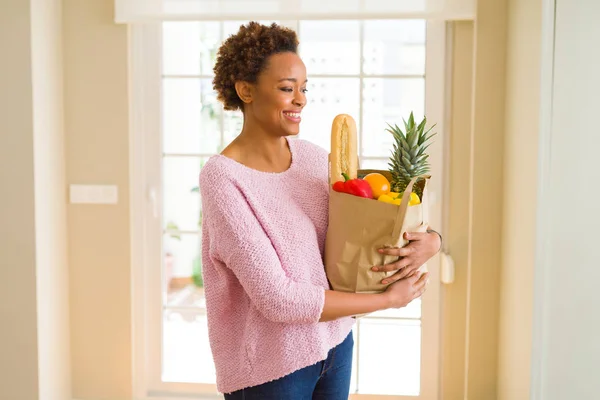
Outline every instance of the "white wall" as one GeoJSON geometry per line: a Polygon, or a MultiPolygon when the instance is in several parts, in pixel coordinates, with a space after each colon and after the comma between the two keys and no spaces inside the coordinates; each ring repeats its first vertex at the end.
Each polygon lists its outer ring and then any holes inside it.
{"type": "Polygon", "coordinates": [[[69,287],[67,255],[66,200],[67,188],[65,174],[65,146],[63,96],[62,7],[61,0],[31,0],[31,52],[32,56],[34,164],[37,299],[39,396],[40,400],[65,400],[71,398],[70,362],[69,287]]]}
{"type": "MultiPolygon", "coordinates": [[[[552,112],[545,105],[542,124],[552,121],[549,129],[542,129],[541,149],[542,163],[540,179],[541,189],[539,203],[542,210],[537,231],[539,243],[536,266],[535,323],[533,370],[533,387],[535,400],[562,400],[566,399],[591,400],[600,398],[600,380],[598,374],[600,355],[600,249],[600,76],[600,3],[596,0],[556,0],[554,72],[552,112]]],[[[553,1],[545,1],[546,11],[551,10],[553,1]]]]}

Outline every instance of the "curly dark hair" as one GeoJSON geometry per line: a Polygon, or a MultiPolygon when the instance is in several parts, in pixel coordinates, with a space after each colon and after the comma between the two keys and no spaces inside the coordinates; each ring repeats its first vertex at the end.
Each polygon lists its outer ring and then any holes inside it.
{"type": "Polygon", "coordinates": [[[222,102],[225,110],[243,110],[243,103],[236,93],[235,86],[235,81],[244,81],[256,83],[258,76],[264,69],[268,58],[272,55],[287,52],[297,53],[298,41],[296,33],[292,30],[278,25],[274,23],[268,26],[252,21],[246,25],[242,25],[237,33],[226,39],[218,50],[216,62],[213,70],[215,75],[213,81],[213,87],[217,94],[218,100],[222,102]]]}

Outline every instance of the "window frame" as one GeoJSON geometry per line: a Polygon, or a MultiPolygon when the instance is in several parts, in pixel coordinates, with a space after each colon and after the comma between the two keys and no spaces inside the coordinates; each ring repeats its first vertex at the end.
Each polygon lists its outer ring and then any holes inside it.
{"type": "MultiPolygon", "coordinates": [[[[162,198],[160,191],[162,178],[161,174],[162,144],[161,94],[162,90],[161,49],[161,23],[129,25],[130,88],[130,190],[132,322],[132,353],[134,399],[178,400],[183,396],[206,399],[221,399],[221,395],[215,395],[217,385],[209,384],[161,382],[162,318],[163,311],[162,276],[161,249],[163,227],[161,223],[162,198]],[[156,236],[149,232],[159,232],[156,236]]],[[[444,233],[442,210],[448,161],[447,109],[449,90],[450,61],[448,55],[451,42],[451,30],[444,21],[427,21],[426,35],[425,110],[429,120],[436,121],[438,138],[429,151],[433,171],[440,171],[440,179],[432,180],[430,186],[430,223],[444,233]]],[[[421,328],[421,392],[419,396],[406,396],[351,394],[350,398],[355,400],[438,399],[440,372],[440,304],[439,255],[430,260],[431,282],[422,303],[421,328]]],[[[283,25],[297,29],[299,21],[279,21],[283,25]]],[[[369,159],[381,157],[364,157],[369,159]]]]}

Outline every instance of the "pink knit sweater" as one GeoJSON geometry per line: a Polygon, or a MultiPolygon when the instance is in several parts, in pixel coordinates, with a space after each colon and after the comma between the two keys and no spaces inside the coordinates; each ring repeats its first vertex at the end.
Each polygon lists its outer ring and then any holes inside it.
{"type": "Polygon", "coordinates": [[[280,173],[267,173],[251,169],[224,156],[213,156],[202,169],[200,179],[203,213],[203,231],[202,257],[210,344],[216,367],[217,387],[222,394],[268,382],[325,359],[329,350],[342,342],[351,330],[354,321],[351,317],[329,322],[318,322],[324,305],[324,291],[330,289],[322,262],[328,218],[328,155],[322,148],[301,139],[289,139],[293,162],[287,171],[280,173]]]}

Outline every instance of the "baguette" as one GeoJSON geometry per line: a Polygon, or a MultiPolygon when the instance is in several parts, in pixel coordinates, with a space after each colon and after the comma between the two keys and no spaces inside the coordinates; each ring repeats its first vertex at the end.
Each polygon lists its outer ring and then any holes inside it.
{"type": "Polygon", "coordinates": [[[345,181],[341,173],[346,173],[350,179],[356,179],[358,170],[357,137],[356,125],[354,120],[350,115],[344,114],[339,114],[334,119],[332,124],[331,137],[330,168],[330,183],[334,183],[338,181],[345,181]]]}

